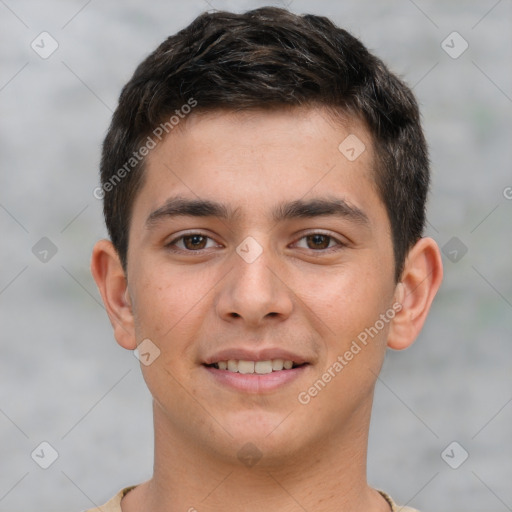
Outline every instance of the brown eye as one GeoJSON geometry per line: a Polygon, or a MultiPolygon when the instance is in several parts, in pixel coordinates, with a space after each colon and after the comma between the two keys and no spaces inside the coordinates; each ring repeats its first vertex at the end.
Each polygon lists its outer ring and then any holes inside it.
{"type": "Polygon", "coordinates": [[[306,237],[308,244],[308,248],[315,250],[328,248],[330,243],[331,237],[326,235],[320,234],[313,234],[306,237]]]}
{"type": "Polygon", "coordinates": [[[202,236],[204,235],[200,235],[194,234],[196,235],[190,235],[182,237],[185,248],[191,250],[199,250],[205,248],[206,241],[208,237],[202,236]]]}
{"type": "Polygon", "coordinates": [[[322,254],[340,250],[347,246],[346,244],[333,236],[332,235],[320,232],[313,233],[307,234],[294,243],[299,248],[317,252],[322,254]]]}
{"type": "Polygon", "coordinates": [[[201,233],[192,233],[177,237],[166,245],[166,249],[176,252],[199,252],[205,249],[211,248],[215,246],[213,239],[201,233]]]}

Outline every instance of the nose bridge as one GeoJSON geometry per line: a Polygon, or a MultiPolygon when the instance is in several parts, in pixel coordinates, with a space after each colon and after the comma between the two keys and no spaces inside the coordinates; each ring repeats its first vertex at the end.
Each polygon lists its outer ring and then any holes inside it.
{"type": "MultiPolygon", "coordinates": [[[[289,292],[284,284],[278,277],[277,256],[273,254],[267,243],[260,244],[255,237],[249,236],[238,245],[230,260],[233,269],[221,291],[221,295],[218,305],[220,315],[224,318],[242,317],[247,323],[258,324],[266,317],[280,316],[284,318],[290,314],[292,307],[292,302],[289,292]]],[[[258,238],[263,242],[266,237],[262,236],[258,238]]]]}

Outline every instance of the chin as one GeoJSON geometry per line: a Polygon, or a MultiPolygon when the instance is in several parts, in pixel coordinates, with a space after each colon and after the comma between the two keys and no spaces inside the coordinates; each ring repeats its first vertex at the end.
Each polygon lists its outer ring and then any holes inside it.
{"type": "Polygon", "coordinates": [[[230,456],[235,451],[237,458],[260,456],[262,463],[275,462],[301,449],[306,442],[304,434],[306,430],[293,422],[291,416],[287,418],[289,411],[266,413],[262,411],[246,411],[233,414],[230,418],[223,418],[222,424],[232,437],[224,432],[223,437],[226,441],[230,456]]]}

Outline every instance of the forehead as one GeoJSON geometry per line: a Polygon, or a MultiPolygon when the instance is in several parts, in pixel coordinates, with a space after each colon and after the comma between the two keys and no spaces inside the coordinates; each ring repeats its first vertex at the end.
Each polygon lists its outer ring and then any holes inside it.
{"type": "Polygon", "coordinates": [[[137,195],[135,210],[141,208],[147,216],[164,204],[170,196],[209,199],[224,203],[237,211],[237,219],[248,219],[257,211],[267,210],[275,220],[276,204],[325,195],[337,196],[353,207],[362,211],[376,209],[382,213],[383,206],[376,192],[373,167],[374,158],[371,137],[364,125],[356,119],[337,120],[325,110],[314,108],[285,109],[243,112],[221,111],[193,114],[174,129],[146,158],[144,185],[137,195]]]}

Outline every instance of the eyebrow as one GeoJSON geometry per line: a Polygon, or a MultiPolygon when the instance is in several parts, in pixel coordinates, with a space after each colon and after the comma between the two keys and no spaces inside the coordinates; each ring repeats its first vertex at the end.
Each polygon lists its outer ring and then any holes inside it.
{"type": "MultiPolygon", "coordinates": [[[[364,211],[340,198],[332,197],[308,199],[307,201],[302,199],[279,204],[272,212],[273,222],[280,222],[300,218],[313,218],[323,216],[330,216],[343,218],[361,225],[369,226],[369,219],[364,211]]],[[[165,219],[181,216],[202,217],[215,217],[229,221],[237,220],[240,216],[240,208],[233,209],[226,205],[215,201],[203,199],[190,199],[179,196],[168,198],[164,204],[149,215],[146,221],[146,227],[150,229],[165,219]]]]}

